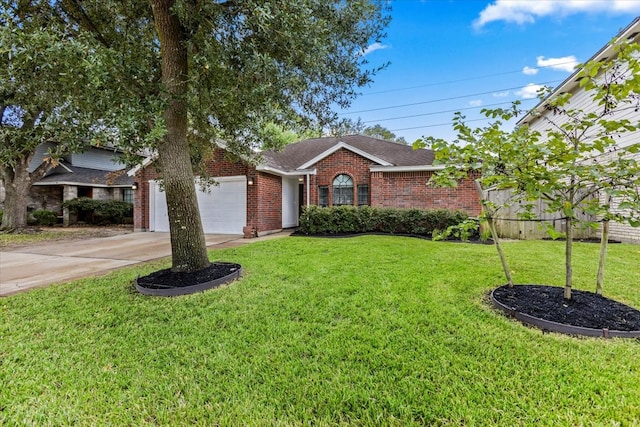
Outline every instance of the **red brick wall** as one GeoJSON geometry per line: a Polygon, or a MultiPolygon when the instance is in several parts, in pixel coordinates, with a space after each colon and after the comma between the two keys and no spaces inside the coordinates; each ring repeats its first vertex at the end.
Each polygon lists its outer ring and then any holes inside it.
{"type": "Polygon", "coordinates": [[[134,192],[134,231],[145,231],[149,230],[149,211],[150,213],[149,205],[150,201],[149,188],[149,180],[153,180],[158,178],[158,174],[154,167],[151,166],[144,168],[135,175],[134,182],[137,183],[137,188],[134,192]]]}
{"type": "Polygon", "coordinates": [[[247,225],[244,231],[245,237],[253,237],[256,235],[267,231],[278,230],[282,228],[282,177],[260,172],[253,174],[254,180],[254,184],[247,187],[247,225]]]}
{"type": "Polygon", "coordinates": [[[214,153],[211,159],[205,161],[206,168],[210,176],[217,177],[237,176],[246,175],[251,171],[255,169],[254,168],[242,162],[231,162],[226,156],[224,150],[217,148],[214,153]]]}
{"type": "MultiPolygon", "coordinates": [[[[371,186],[370,173],[370,166],[375,164],[375,163],[357,154],[345,149],[341,149],[317,163],[315,166],[317,173],[315,176],[311,176],[310,198],[311,204],[318,204],[318,186],[328,186],[329,192],[329,204],[332,205],[333,195],[333,190],[332,186],[334,178],[342,173],[348,175],[353,179],[354,191],[354,205],[357,205],[357,186],[364,184],[371,186]]],[[[304,203],[306,204],[306,188],[305,191],[305,199],[304,203]]]]}
{"type": "Polygon", "coordinates": [[[462,210],[471,215],[479,215],[481,210],[480,202],[472,179],[466,179],[459,182],[456,188],[448,188],[434,187],[426,185],[433,173],[424,171],[422,172],[373,172],[371,188],[371,205],[378,207],[433,209],[445,209],[462,210]]]}
{"type": "MultiPolygon", "coordinates": [[[[159,179],[159,175],[152,164],[136,174],[134,181],[138,183],[138,188],[134,193],[134,230],[141,231],[145,231],[149,229],[149,204],[150,200],[149,189],[149,180],[159,179]]],[[[211,159],[205,161],[207,171],[210,175],[215,177],[238,176],[256,176],[255,167],[246,164],[241,162],[233,162],[226,158],[224,150],[217,148],[211,159]]],[[[256,199],[250,197],[251,193],[251,186],[249,186],[247,197],[247,222],[250,216],[255,216],[254,212],[257,210],[256,199]]]]}

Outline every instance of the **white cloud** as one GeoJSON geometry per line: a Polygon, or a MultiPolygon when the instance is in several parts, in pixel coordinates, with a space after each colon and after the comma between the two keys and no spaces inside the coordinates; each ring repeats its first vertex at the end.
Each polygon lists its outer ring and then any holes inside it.
{"type": "Polygon", "coordinates": [[[502,98],[507,97],[511,94],[510,93],[509,91],[502,91],[504,92],[499,92],[493,93],[493,96],[497,98],[502,98]]]}
{"type": "Polygon", "coordinates": [[[536,75],[538,72],[538,70],[539,69],[526,66],[523,69],[523,74],[528,75],[536,75]]]}
{"type": "Polygon", "coordinates": [[[389,46],[378,42],[377,42],[368,46],[363,52],[363,56],[364,56],[377,50],[380,50],[389,48],[389,46]]]}
{"type": "Polygon", "coordinates": [[[552,69],[557,70],[569,72],[573,72],[578,64],[577,58],[574,55],[557,58],[549,58],[547,59],[543,56],[537,56],[537,63],[538,67],[548,67],[552,69]]]}
{"type": "Polygon", "coordinates": [[[490,22],[501,21],[519,24],[533,23],[537,19],[548,15],[565,16],[578,13],[640,13],[640,0],[545,0],[541,1],[529,0],[496,0],[480,12],[479,16],[473,23],[474,28],[479,29],[490,22]]]}
{"type": "Polygon", "coordinates": [[[532,99],[537,97],[538,95],[538,91],[543,88],[544,88],[544,86],[536,84],[531,83],[526,86],[515,92],[515,94],[523,99],[532,99]]]}
{"type": "Polygon", "coordinates": [[[479,107],[483,105],[483,101],[478,99],[479,100],[472,100],[468,102],[469,106],[474,107],[479,107]]]}

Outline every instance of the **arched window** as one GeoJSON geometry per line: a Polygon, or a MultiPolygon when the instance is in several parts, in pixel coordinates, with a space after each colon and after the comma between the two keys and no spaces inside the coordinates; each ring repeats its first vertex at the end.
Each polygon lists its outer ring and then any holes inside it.
{"type": "Polygon", "coordinates": [[[346,205],[353,205],[354,190],[352,178],[348,175],[342,174],[336,177],[333,181],[333,206],[346,205]]]}

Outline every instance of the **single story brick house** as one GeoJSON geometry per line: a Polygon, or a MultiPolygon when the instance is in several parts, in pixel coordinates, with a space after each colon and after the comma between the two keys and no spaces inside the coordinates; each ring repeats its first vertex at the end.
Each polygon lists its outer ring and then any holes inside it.
{"type": "MultiPolygon", "coordinates": [[[[336,206],[341,205],[430,209],[442,208],[465,211],[471,215],[478,215],[482,209],[471,177],[460,182],[456,188],[435,188],[427,184],[433,173],[441,167],[433,165],[434,152],[426,149],[415,150],[409,146],[359,135],[308,139],[289,145],[279,152],[267,151],[262,153],[262,161],[257,165],[226,160],[224,148],[217,148],[214,157],[206,163],[208,171],[220,184],[210,188],[210,192],[198,190],[198,199],[205,233],[219,233],[242,234],[249,238],[297,226],[302,207],[306,205],[336,206]]],[[[148,161],[142,166],[129,172],[135,179],[134,212],[134,228],[139,231],[168,231],[169,227],[165,197],[152,162],[148,161]]]]}

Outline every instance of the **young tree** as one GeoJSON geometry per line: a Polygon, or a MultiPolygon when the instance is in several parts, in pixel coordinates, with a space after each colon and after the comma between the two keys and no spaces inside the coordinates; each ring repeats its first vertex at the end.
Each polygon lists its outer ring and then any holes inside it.
{"type": "Polygon", "coordinates": [[[288,2],[272,0],[217,1],[151,0],[149,4],[140,0],[79,2],[72,0],[56,2],[62,16],[88,32],[120,58],[120,71],[114,73],[125,88],[135,95],[132,115],[148,121],[151,132],[158,140],[122,140],[130,147],[153,147],[158,153],[157,165],[163,177],[168,207],[174,271],[194,271],[209,265],[195,192],[190,154],[206,148],[215,140],[225,140],[226,149],[236,155],[250,156],[255,148],[263,145],[264,125],[272,122],[283,126],[319,128],[335,119],[332,105],[347,106],[356,92],[355,88],[367,84],[378,69],[363,69],[366,61],[362,53],[370,42],[381,39],[387,22],[385,1],[303,0],[288,2]]]}
{"type": "Polygon", "coordinates": [[[522,170],[530,160],[524,149],[529,144],[529,135],[526,129],[518,129],[512,132],[501,130],[503,121],[507,121],[517,115],[519,103],[515,103],[511,109],[497,109],[487,113],[497,120],[485,127],[472,129],[465,122],[465,117],[459,112],[453,118],[454,128],[457,132],[457,139],[451,143],[445,140],[429,137],[420,139],[413,144],[414,148],[423,148],[428,146],[435,151],[434,165],[442,165],[443,169],[434,174],[429,183],[438,186],[456,186],[459,180],[468,178],[470,174],[477,173],[476,186],[482,206],[482,219],[486,220],[494,242],[508,285],[514,286],[510,268],[502,247],[494,221],[498,212],[502,208],[518,202],[519,192],[514,192],[512,196],[499,203],[490,201],[487,196],[487,189],[513,190],[518,188],[517,171],[522,170]]]}
{"type": "Polygon", "coordinates": [[[0,11],[0,119],[0,178],[5,188],[4,211],[0,230],[20,229],[26,226],[28,197],[32,184],[40,179],[62,154],[82,150],[99,132],[96,126],[102,109],[99,95],[87,91],[103,74],[102,58],[95,52],[91,40],[84,37],[72,37],[72,30],[66,23],[52,18],[51,10],[45,5],[34,5],[27,2],[16,3],[4,1],[0,11]],[[55,143],[49,153],[48,160],[34,170],[28,171],[37,146],[45,142],[55,143]]]}
{"type": "MultiPolygon", "coordinates": [[[[483,172],[479,181],[485,189],[490,186],[511,191],[511,196],[498,205],[490,206],[490,211],[505,205],[517,203],[524,209],[519,216],[525,219],[535,219],[534,204],[539,200],[544,200],[546,213],[561,213],[566,222],[565,270],[565,299],[571,299],[572,281],[572,254],[574,228],[578,226],[594,226],[593,222],[580,218],[579,211],[604,219],[603,245],[598,270],[597,293],[602,292],[608,221],[612,220],[623,221],[635,226],[640,226],[640,162],[637,155],[640,151],[640,144],[621,145],[616,142],[622,134],[639,131],[640,123],[630,121],[623,113],[639,109],[640,67],[637,60],[640,49],[637,44],[625,42],[616,45],[616,57],[608,62],[588,62],[578,74],[581,87],[591,96],[591,107],[588,111],[570,107],[571,94],[565,94],[545,100],[544,107],[547,114],[541,113],[538,118],[546,122],[542,131],[532,130],[525,124],[510,132],[500,130],[500,120],[482,129],[471,130],[464,122],[464,118],[459,113],[454,121],[454,128],[458,131],[459,140],[452,144],[441,140],[427,139],[417,144],[431,143],[436,152],[436,158],[451,164],[434,178],[435,183],[450,185],[474,166],[483,172]],[[609,201],[616,200],[617,208],[609,201]]],[[[484,110],[487,117],[506,119],[522,114],[515,103],[511,110],[484,110]]],[[[482,200],[486,208],[490,203],[486,200],[482,200]]]]}
{"type": "Polygon", "coordinates": [[[591,101],[585,109],[572,106],[572,94],[562,94],[544,102],[547,114],[541,113],[538,118],[545,123],[538,142],[529,149],[537,161],[531,163],[521,179],[530,185],[523,187],[529,200],[540,198],[546,202],[548,212],[562,212],[566,222],[565,271],[565,299],[571,299],[572,279],[572,245],[575,226],[595,226],[592,221],[580,219],[577,213],[581,211],[603,219],[602,246],[596,292],[601,294],[608,233],[608,221],[614,220],[640,226],[640,161],[637,155],[640,151],[640,144],[622,145],[617,140],[624,134],[640,131],[640,121],[631,122],[627,117],[628,111],[638,111],[640,104],[640,65],[637,60],[640,53],[640,45],[625,40],[616,42],[613,47],[615,57],[606,61],[592,61],[584,65],[577,76],[580,80],[580,87],[589,94],[591,101]],[[617,201],[617,208],[611,204],[611,200],[617,201]]]}

